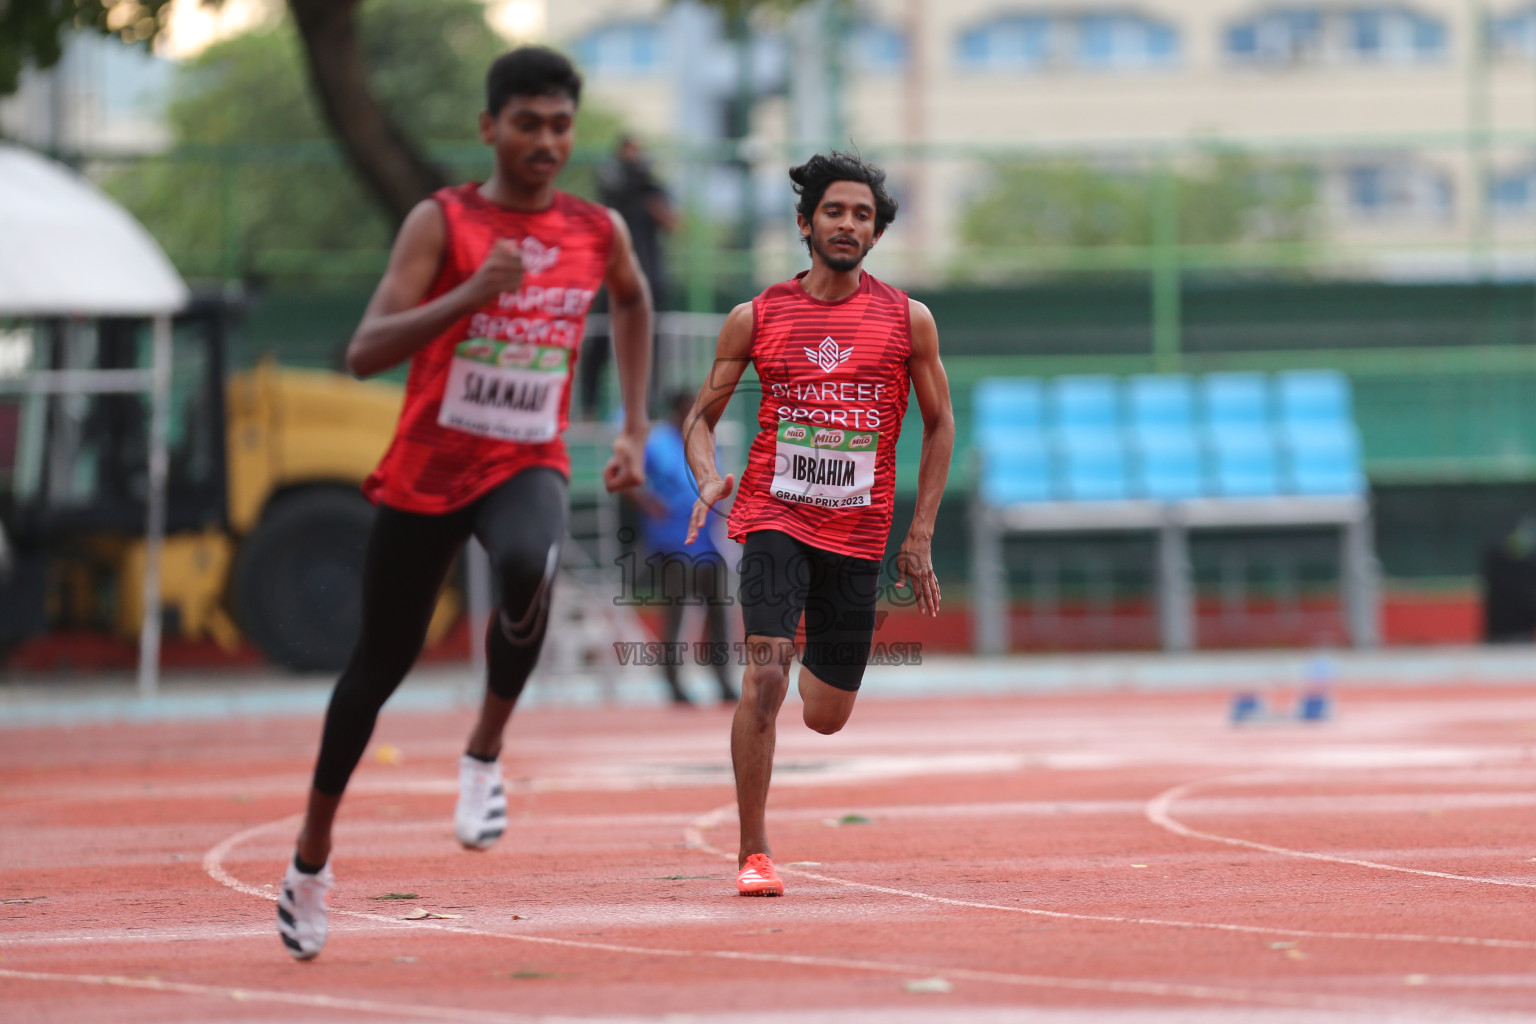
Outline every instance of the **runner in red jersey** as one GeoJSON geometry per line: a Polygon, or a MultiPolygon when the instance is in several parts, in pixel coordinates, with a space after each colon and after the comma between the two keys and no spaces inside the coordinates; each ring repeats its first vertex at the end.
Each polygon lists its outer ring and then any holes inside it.
{"type": "Polygon", "coordinates": [[[716,472],[714,428],[749,361],[761,380],[759,427],[729,520],[729,536],[744,543],[740,590],[748,653],[731,739],[740,825],[738,892],[744,895],[782,896],[783,885],[772,864],[764,821],[779,710],[786,694],[797,632],[803,622],[805,639],[798,682],[807,727],[828,735],[841,729],[851,713],[872,645],[880,568],[892,522],[896,445],[910,390],[915,392],[924,425],[916,505],[911,526],[896,556],[897,586],[909,585],[922,611],[936,616],[941,598],[931,559],[931,539],[953,449],[954,423],[934,320],[926,307],[861,270],[862,261],[896,215],[897,204],[884,189],[885,172],[859,158],[834,152],[792,169],[800,232],[811,254],[811,269],[733,309],[719,337],[714,372],[701,389],[686,431],[689,461],[700,489],[690,526],[690,541],[735,483],[716,472]]]}
{"type": "Polygon", "coordinates": [[[461,763],[455,834],[467,849],[487,849],[506,825],[506,800],[498,762],[503,730],[540,652],[566,524],[569,464],[561,435],[567,424],[571,378],[587,312],[600,286],[607,286],[626,417],[603,478],[610,492],[642,485],[647,375],[650,361],[651,301],[622,220],[612,211],[555,190],[553,181],[569,157],[581,81],[570,61],[552,50],[528,46],[503,55],[490,68],[480,136],[494,150],[495,170],[488,183],[443,189],[417,206],[403,222],[386,271],[347,350],[348,367],[362,378],[411,359],[406,398],[393,442],[363,490],[379,507],[365,558],[362,635],[332,696],[297,850],[279,892],[278,927],[284,946],[299,960],[316,956],[325,942],[332,827],[344,790],[371,736],[378,712],[418,657],[444,576],[465,540],[474,534],[489,553],[499,583],[500,607],[487,632],[488,688],[461,763]]]}

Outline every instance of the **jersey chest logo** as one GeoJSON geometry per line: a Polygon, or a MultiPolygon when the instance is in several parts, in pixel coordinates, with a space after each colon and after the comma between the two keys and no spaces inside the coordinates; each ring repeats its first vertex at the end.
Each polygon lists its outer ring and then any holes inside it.
{"type": "Polygon", "coordinates": [[[546,246],[533,236],[526,236],[519,245],[525,274],[529,277],[536,277],[555,266],[561,256],[561,248],[557,246],[546,246]]]}
{"type": "Polygon", "coordinates": [[[832,337],[827,336],[817,348],[806,347],[803,349],[809,361],[818,366],[825,373],[829,373],[843,364],[850,358],[853,352],[852,346],[842,350],[832,337]]]}

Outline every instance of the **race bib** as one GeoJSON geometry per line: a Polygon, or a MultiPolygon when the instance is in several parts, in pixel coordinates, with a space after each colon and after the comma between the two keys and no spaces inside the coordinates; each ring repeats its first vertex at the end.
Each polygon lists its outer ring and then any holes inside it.
{"type": "Polygon", "coordinates": [[[880,437],[879,432],[820,427],[781,420],[777,429],[774,477],[771,486],[771,496],[780,500],[829,508],[869,506],[876,473],[876,461],[880,437]]]}
{"type": "Polygon", "coordinates": [[[498,440],[520,442],[543,442],[555,439],[559,429],[559,413],[568,376],[570,352],[562,347],[472,338],[458,344],[452,361],[438,422],[442,426],[498,440]]]}

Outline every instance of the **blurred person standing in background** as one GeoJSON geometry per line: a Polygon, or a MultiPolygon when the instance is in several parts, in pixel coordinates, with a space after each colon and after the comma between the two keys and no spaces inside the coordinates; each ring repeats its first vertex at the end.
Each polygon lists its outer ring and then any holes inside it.
{"type": "MultiPolygon", "coordinates": [[[[661,240],[661,234],[669,234],[676,228],[677,216],[666,190],[651,168],[637,139],[626,133],[618,138],[613,158],[598,168],[599,201],[616,211],[629,229],[637,262],[650,287],[653,309],[659,311],[668,308],[661,240]]],[[[585,339],[578,369],[583,415],[595,419],[604,373],[610,356],[611,340],[609,333],[599,333],[585,339]]]]}
{"type": "MultiPolygon", "coordinates": [[[[664,609],[664,641],[673,646],[679,641],[687,607],[701,605],[704,613],[703,649],[713,654],[708,660],[715,674],[722,703],[734,704],[739,697],[728,670],[730,643],[724,605],[730,603],[726,564],[709,529],[703,530],[692,546],[686,546],[689,522],[699,492],[685,455],[684,425],[694,400],[692,392],[678,392],[669,399],[667,419],[654,423],[645,450],[646,487],[624,492],[641,510],[642,535],[657,599],[664,609]]],[[[672,701],[680,706],[693,703],[682,688],[676,659],[664,658],[662,666],[672,701]]]]}

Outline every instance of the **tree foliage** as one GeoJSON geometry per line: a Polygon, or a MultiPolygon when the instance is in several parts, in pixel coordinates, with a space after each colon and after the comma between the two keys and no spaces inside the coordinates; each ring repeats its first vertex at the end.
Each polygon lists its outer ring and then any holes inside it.
{"type": "Polygon", "coordinates": [[[21,73],[26,67],[50,68],[62,57],[62,37],[73,29],[91,29],[117,36],[129,44],[151,40],[164,26],[172,0],[0,0],[0,98],[13,93],[18,87],[21,73]]]}
{"type": "MultiPolygon", "coordinates": [[[[962,214],[961,238],[968,247],[987,247],[1148,245],[1152,242],[1157,188],[1153,172],[1098,167],[1080,160],[1057,162],[1002,161],[991,166],[988,183],[962,214]]],[[[1189,244],[1248,242],[1302,242],[1314,233],[1317,199],[1314,177],[1308,169],[1296,165],[1260,161],[1243,154],[1217,150],[1171,173],[1179,242],[1189,244]]]]}
{"type": "MultiPolygon", "coordinates": [[[[306,81],[302,43],[289,18],[217,44],[181,67],[169,117],[175,146],[167,156],[129,166],[109,178],[106,186],[156,235],[184,272],[196,276],[233,272],[246,276],[373,272],[377,258],[365,255],[388,246],[395,221],[340,159],[306,81]],[[359,250],[365,253],[363,265],[354,265],[359,250]]],[[[360,36],[373,93],[406,133],[449,155],[443,171],[449,181],[485,176],[491,159],[477,140],[478,113],[484,107],[484,69],[507,45],[487,26],[479,0],[368,0],[361,11],[360,36]]],[[[613,120],[584,112],[579,130],[591,130],[600,142],[615,132],[613,120]]]]}

